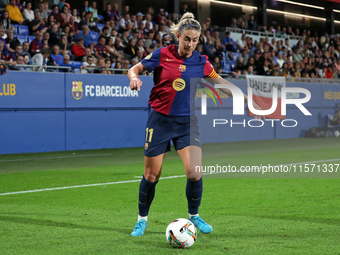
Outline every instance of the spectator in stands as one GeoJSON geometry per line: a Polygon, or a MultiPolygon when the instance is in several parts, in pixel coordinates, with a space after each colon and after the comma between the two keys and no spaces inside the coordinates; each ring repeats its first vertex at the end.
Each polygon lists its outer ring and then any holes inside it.
{"type": "Polygon", "coordinates": [[[237,23],[237,19],[236,18],[232,18],[231,23],[229,27],[234,28],[238,28],[237,23]]]}
{"type": "MultiPolygon", "coordinates": [[[[130,63],[128,59],[123,59],[122,69],[129,69],[130,67],[130,63]]],[[[123,71],[123,74],[127,74],[128,70],[124,70],[126,71],[123,71]]]]}
{"type": "Polygon", "coordinates": [[[113,19],[115,20],[113,21],[117,21],[116,22],[120,20],[122,16],[120,12],[119,11],[119,7],[117,3],[113,3],[112,6],[111,14],[113,19]]]}
{"type": "Polygon", "coordinates": [[[248,60],[248,55],[247,57],[248,52],[247,49],[243,49],[245,50],[242,50],[242,54],[239,55],[236,60],[236,64],[235,67],[242,71],[246,69],[247,64],[248,60]]]}
{"type": "Polygon", "coordinates": [[[255,20],[254,14],[250,14],[249,17],[249,19],[247,23],[248,23],[248,29],[251,30],[256,31],[258,30],[258,26],[256,21],[255,20]]]}
{"type": "Polygon", "coordinates": [[[114,43],[114,47],[116,48],[117,52],[123,55],[124,53],[124,48],[122,44],[121,38],[119,37],[117,37],[114,43]]]}
{"type": "Polygon", "coordinates": [[[83,4],[83,5],[82,9],[86,11],[84,12],[89,12],[89,1],[85,0],[83,4]]]}
{"type": "Polygon", "coordinates": [[[51,56],[54,62],[55,67],[56,66],[58,66],[62,65],[63,61],[63,57],[60,53],[60,47],[58,45],[54,45],[52,49],[52,53],[51,56]]]}
{"type": "Polygon", "coordinates": [[[94,54],[97,59],[100,58],[106,58],[108,56],[108,52],[105,45],[106,45],[106,41],[104,37],[99,37],[98,42],[95,46],[94,49],[94,54]]]}
{"type": "Polygon", "coordinates": [[[241,23],[244,22],[244,24],[247,24],[246,15],[246,13],[242,12],[241,15],[237,20],[237,26],[241,28],[242,28],[241,23]]]}
{"type": "Polygon", "coordinates": [[[34,12],[31,8],[32,8],[32,3],[30,2],[28,2],[25,7],[24,11],[23,11],[22,15],[24,19],[24,24],[28,25],[32,20],[34,20],[35,17],[34,12]]]}
{"type": "Polygon", "coordinates": [[[233,38],[230,37],[230,33],[228,30],[226,33],[226,36],[223,42],[224,45],[226,50],[228,51],[235,52],[236,52],[235,46],[234,43],[233,38]]]}
{"type": "Polygon", "coordinates": [[[122,44],[125,48],[128,43],[129,39],[128,40],[129,36],[129,32],[128,30],[124,30],[122,33],[122,36],[120,37],[122,41],[122,44]]]}
{"type": "Polygon", "coordinates": [[[46,23],[47,23],[48,17],[48,13],[45,9],[45,4],[43,3],[39,3],[38,9],[34,10],[37,11],[41,12],[40,13],[40,18],[46,23]]]}
{"type": "Polygon", "coordinates": [[[60,0],[59,7],[60,10],[61,8],[62,10],[63,6],[67,6],[70,10],[70,5],[69,4],[64,1],[66,0],[60,0]]]}
{"type": "Polygon", "coordinates": [[[8,6],[7,4],[6,10],[7,10],[9,14],[9,18],[11,19],[11,23],[14,24],[22,24],[23,22],[23,18],[21,12],[17,6],[16,5],[16,0],[10,0],[8,6]]]}
{"type": "Polygon", "coordinates": [[[105,6],[105,8],[102,14],[104,22],[109,21],[112,19],[114,19],[113,15],[111,11],[112,7],[111,9],[111,4],[109,3],[108,2],[105,6]]]}
{"type": "Polygon", "coordinates": [[[99,58],[97,61],[97,67],[94,71],[94,73],[104,73],[102,72],[106,69],[105,64],[105,58],[99,58]]]}
{"type": "Polygon", "coordinates": [[[27,55],[29,58],[29,64],[32,64],[31,56],[29,52],[29,46],[30,46],[29,42],[25,41],[26,42],[23,42],[22,46],[22,50],[21,55],[27,55]]]}
{"type": "Polygon", "coordinates": [[[5,39],[8,51],[11,53],[13,53],[15,50],[17,46],[17,45],[21,45],[18,39],[16,38],[14,38],[14,34],[12,29],[8,29],[10,30],[7,30],[7,38],[5,39]]]}
{"type": "Polygon", "coordinates": [[[143,14],[140,12],[139,11],[136,15],[137,21],[136,19],[137,25],[137,27],[138,29],[143,20],[144,14],[143,14]]]}
{"type": "Polygon", "coordinates": [[[85,53],[84,38],[80,36],[77,40],[77,44],[74,45],[71,50],[72,53],[75,57],[76,61],[82,61],[83,57],[84,57],[85,53]]]}
{"type": "Polygon", "coordinates": [[[122,59],[123,57],[123,55],[119,53],[118,52],[115,47],[113,41],[112,37],[111,36],[108,42],[105,46],[106,46],[106,49],[109,54],[111,59],[115,59],[118,58],[122,59]]]}
{"type": "Polygon", "coordinates": [[[33,57],[35,54],[40,52],[43,46],[43,42],[42,41],[43,37],[43,33],[42,31],[38,31],[36,34],[36,38],[31,42],[30,47],[30,52],[33,57]]]}
{"type": "Polygon", "coordinates": [[[92,12],[93,13],[92,18],[93,16],[94,21],[99,22],[102,20],[99,18],[98,19],[98,14],[97,3],[96,1],[92,1],[91,6],[89,8],[89,12],[92,12]]]}
{"type": "Polygon", "coordinates": [[[213,44],[211,42],[211,38],[210,33],[207,33],[206,36],[206,41],[203,45],[203,53],[208,56],[211,61],[214,59],[216,49],[215,49],[213,44]]]}
{"type": "Polygon", "coordinates": [[[9,54],[7,48],[5,46],[5,42],[0,40],[0,46],[1,60],[6,61],[8,60],[9,54]]]}
{"type": "MultiPolygon", "coordinates": [[[[50,35],[49,41],[50,45],[55,45],[59,44],[61,36],[59,32],[58,25],[55,23],[54,23],[49,31],[48,31],[50,35]]],[[[61,49],[63,48],[62,46],[61,49]]]]}
{"type": "Polygon", "coordinates": [[[0,0],[0,8],[7,8],[5,7],[9,4],[9,0],[0,0]]]}
{"type": "Polygon", "coordinates": [[[126,58],[128,58],[130,60],[135,57],[137,56],[137,52],[136,41],[134,38],[131,38],[128,43],[126,47],[125,46],[124,51],[126,58]]]}
{"type": "Polygon", "coordinates": [[[145,19],[141,22],[144,24],[145,28],[148,28],[149,30],[153,30],[153,26],[152,17],[150,13],[148,13],[145,15],[145,19]],[[148,22],[149,24],[148,26],[146,25],[148,22]]]}
{"type": "Polygon", "coordinates": [[[247,49],[246,36],[246,34],[242,34],[241,38],[238,40],[236,44],[237,44],[237,48],[241,51],[245,49],[247,49]]]}
{"type": "Polygon", "coordinates": [[[117,27],[118,32],[124,32],[122,31],[127,30],[127,27],[128,23],[132,22],[130,20],[130,15],[131,14],[127,13],[123,16],[125,17],[118,22],[117,27]]]}
{"type": "Polygon", "coordinates": [[[71,16],[68,23],[64,26],[66,27],[64,28],[69,27],[71,32],[72,30],[74,33],[75,34],[79,33],[78,32],[78,26],[76,22],[75,24],[75,20],[74,16],[71,16]]]}
{"type": "Polygon", "coordinates": [[[64,5],[61,10],[61,14],[60,14],[63,19],[62,24],[61,22],[61,27],[65,27],[70,21],[71,16],[72,16],[67,5],[64,5]]]}
{"type": "Polygon", "coordinates": [[[79,15],[78,16],[78,11],[75,7],[72,11],[72,16],[74,17],[74,21],[76,24],[80,23],[81,19],[79,15]]]}
{"type": "MultiPolygon", "coordinates": [[[[156,18],[156,23],[160,25],[165,25],[166,23],[166,16],[165,12],[163,8],[161,8],[156,18]]],[[[123,65],[124,67],[124,62],[123,65]]]]}
{"type": "Polygon", "coordinates": [[[40,18],[40,11],[35,11],[34,14],[34,19],[30,22],[29,27],[30,33],[33,34],[37,32],[37,31],[46,32],[48,28],[45,26],[45,22],[40,18]]]}
{"type": "Polygon", "coordinates": [[[277,55],[276,63],[280,65],[279,66],[281,69],[285,61],[284,60],[282,57],[282,53],[279,52],[277,55]]]}
{"type": "Polygon", "coordinates": [[[83,58],[82,59],[83,64],[85,62],[86,62],[88,57],[91,56],[93,57],[93,61],[95,65],[97,63],[97,59],[93,56],[95,55],[92,55],[92,52],[90,48],[86,48],[85,50],[85,54],[83,58]]]}
{"type": "Polygon", "coordinates": [[[16,45],[15,51],[10,54],[8,59],[11,61],[16,61],[18,57],[19,56],[21,55],[22,47],[20,44],[18,45],[16,45]]]}
{"type": "MultiPolygon", "coordinates": [[[[21,56],[23,57],[23,65],[32,65],[32,63],[30,61],[30,57],[26,54],[21,56]]],[[[34,71],[34,67],[23,66],[19,69],[22,71],[34,71]]]]}
{"type": "Polygon", "coordinates": [[[0,28],[0,41],[3,41],[4,42],[7,37],[7,34],[5,33],[5,29],[1,27],[0,28]]]}
{"type": "Polygon", "coordinates": [[[96,64],[94,62],[94,57],[90,55],[86,57],[86,61],[83,61],[83,67],[84,65],[85,69],[81,70],[81,73],[92,73],[93,71],[93,67],[96,67],[96,64]],[[90,68],[91,66],[92,68],[90,68]]]}
{"type": "Polygon", "coordinates": [[[49,56],[50,58],[50,50],[48,49],[42,49],[41,52],[40,52],[36,54],[32,57],[32,61],[34,65],[39,65],[38,70],[42,70],[42,68],[43,66],[48,64],[50,61],[49,56]]]}
{"type": "Polygon", "coordinates": [[[148,55],[146,50],[144,46],[144,40],[141,38],[140,37],[137,41],[136,45],[137,51],[141,51],[143,54],[143,58],[147,56],[148,55]]]}
{"type": "Polygon", "coordinates": [[[75,36],[76,40],[80,37],[83,37],[84,39],[84,43],[85,47],[87,47],[91,44],[95,45],[94,44],[96,43],[91,36],[90,34],[89,36],[89,27],[86,25],[84,25],[82,31],[84,32],[81,34],[79,33],[76,37],[75,36]]]}
{"type": "Polygon", "coordinates": [[[104,37],[106,41],[106,45],[107,44],[110,38],[109,29],[109,27],[103,27],[102,32],[100,35],[100,37],[104,37]]]}
{"type": "Polygon", "coordinates": [[[7,10],[5,10],[0,18],[0,27],[2,27],[6,29],[14,29],[12,25],[11,25],[12,23],[10,17],[9,19],[9,14],[7,10]]]}
{"type": "Polygon", "coordinates": [[[63,18],[59,13],[59,7],[58,5],[54,5],[52,9],[52,13],[50,15],[54,16],[54,19],[60,24],[62,24],[64,19],[63,18]]]}
{"type": "Polygon", "coordinates": [[[137,29],[138,28],[136,15],[130,15],[131,30],[132,29],[137,29]]]}
{"type": "Polygon", "coordinates": [[[49,32],[45,32],[44,34],[43,32],[43,38],[42,42],[43,40],[43,45],[47,45],[49,49],[50,48],[52,47],[50,46],[53,46],[49,40],[50,40],[50,36],[49,32]]]}

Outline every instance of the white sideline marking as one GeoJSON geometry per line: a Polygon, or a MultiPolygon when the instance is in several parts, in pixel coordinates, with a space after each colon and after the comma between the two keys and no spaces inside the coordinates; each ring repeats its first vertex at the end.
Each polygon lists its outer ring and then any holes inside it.
{"type": "Polygon", "coordinates": [[[7,160],[0,160],[0,164],[2,162],[18,162],[23,161],[40,160],[57,159],[74,158],[83,157],[87,157],[104,156],[110,156],[113,154],[109,153],[111,154],[86,154],[82,155],[64,156],[54,157],[36,158],[19,159],[7,160]]]}
{"type": "MultiPolygon", "coordinates": [[[[14,192],[0,193],[0,196],[11,195],[17,194],[32,193],[46,191],[60,190],[76,188],[89,187],[97,186],[101,186],[126,183],[140,182],[140,179],[136,180],[130,180],[113,182],[103,183],[90,184],[80,185],[71,186],[59,187],[52,188],[38,189],[32,190],[20,191],[14,192]]],[[[185,175],[176,175],[174,176],[162,177],[159,179],[169,179],[185,177],[185,175]]]]}
{"type": "MultiPolygon", "coordinates": [[[[31,193],[47,191],[60,190],[76,188],[88,187],[101,186],[117,184],[130,183],[137,182],[141,181],[138,179],[136,180],[131,180],[112,182],[104,183],[88,184],[71,186],[59,187],[52,188],[38,189],[32,190],[20,191],[14,192],[0,193],[0,196],[19,194],[31,193]]],[[[294,164],[294,165],[307,164],[315,163],[328,162],[336,161],[340,160],[340,159],[329,159],[327,160],[312,161],[306,162],[300,162],[296,163],[282,164],[284,166],[294,164]]],[[[175,176],[162,177],[159,179],[169,179],[186,177],[186,175],[173,175],[175,176]]],[[[209,173],[205,173],[202,175],[212,175],[209,173]]],[[[221,174],[220,172],[216,172],[213,174],[221,174]]],[[[281,166],[279,165],[272,165],[275,166],[281,166]]],[[[137,176],[134,177],[137,178],[137,176]]]]}

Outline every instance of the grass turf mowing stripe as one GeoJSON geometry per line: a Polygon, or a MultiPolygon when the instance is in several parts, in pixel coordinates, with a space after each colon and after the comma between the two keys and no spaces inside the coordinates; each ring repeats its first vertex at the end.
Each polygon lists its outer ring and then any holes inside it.
{"type": "MultiPolygon", "coordinates": [[[[60,190],[77,188],[88,187],[101,186],[117,184],[130,183],[135,182],[139,182],[140,180],[138,179],[136,180],[130,180],[113,182],[103,183],[88,184],[60,187],[50,188],[40,189],[21,191],[2,193],[0,193],[0,196],[2,196],[20,194],[30,193],[47,191],[60,190]]],[[[280,164],[283,166],[296,165],[307,164],[318,163],[327,162],[331,162],[340,160],[340,159],[330,159],[326,160],[312,161],[307,162],[303,162],[284,164],[280,164]]],[[[185,175],[173,175],[175,176],[162,177],[159,179],[164,179],[181,178],[187,176],[185,175]]],[[[213,173],[203,173],[203,175],[217,174],[221,174],[220,172],[217,172],[213,173]]],[[[281,166],[279,165],[274,165],[273,167],[277,166],[281,166]]],[[[240,169],[236,170],[239,171],[240,169]]]]}
{"type": "Polygon", "coordinates": [[[20,162],[24,161],[41,160],[59,159],[73,158],[86,157],[107,156],[112,156],[112,154],[110,153],[108,154],[88,154],[72,156],[62,156],[54,157],[36,158],[30,158],[22,159],[4,160],[0,160],[0,163],[5,162],[20,162]]]}

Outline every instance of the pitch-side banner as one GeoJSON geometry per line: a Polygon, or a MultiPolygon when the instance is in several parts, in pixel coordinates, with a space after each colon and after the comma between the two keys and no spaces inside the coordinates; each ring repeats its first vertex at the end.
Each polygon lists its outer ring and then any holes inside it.
{"type": "MultiPolygon", "coordinates": [[[[260,106],[262,110],[266,110],[273,109],[273,112],[265,117],[271,119],[285,119],[285,115],[281,115],[281,89],[286,86],[285,79],[284,77],[259,76],[258,76],[247,76],[247,80],[248,96],[249,98],[249,91],[252,90],[252,98],[255,103],[260,106]],[[276,95],[272,92],[275,90],[277,91],[276,95]]],[[[248,110],[248,115],[251,116],[255,115],[248,110]]]]}

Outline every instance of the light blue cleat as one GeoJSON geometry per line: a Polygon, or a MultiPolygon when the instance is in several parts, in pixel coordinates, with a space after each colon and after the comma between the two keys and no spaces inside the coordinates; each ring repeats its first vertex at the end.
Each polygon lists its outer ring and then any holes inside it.
{"type": "Polygon", "coordinates": [[[133,231],[131,234],[131,236],[141,236],[143,235],[145,230],[147,227],[147,221],[143,219],[137,222],[133,231]]]}
{"type": "Polygon", "coordinates": [[[196,227],[196,228],[200,230],[200,232],[204,234],[208,234],[212,232],[213,230],[212,226],[206,223],[201,217],[197,216],[192,216],[192,217],[188,219],[193,222],[193,223],[196,227]]]}

